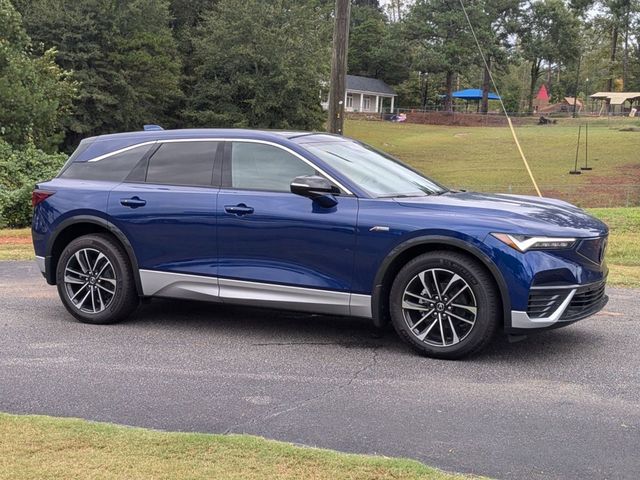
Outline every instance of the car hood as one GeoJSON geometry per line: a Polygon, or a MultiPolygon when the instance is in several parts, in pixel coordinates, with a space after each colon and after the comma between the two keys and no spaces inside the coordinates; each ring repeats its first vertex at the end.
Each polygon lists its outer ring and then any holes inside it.
{"type": "Polygon", "coordinates": [[[407,207],[444,210],[451,215],[473,216],[486,221],[489,216],[496,224],[508,229],[504,233],[529,233],[557,235],[570,234],[574,236],[587,237],[606,235],[608,231],[606,224],[588,214],[581,209],[569,203],[557,199],[505,194],[490,194],[470,192],[448,192],[441,195],[434,195],[422,197],[395,198],[399,204],[407,207]]]}

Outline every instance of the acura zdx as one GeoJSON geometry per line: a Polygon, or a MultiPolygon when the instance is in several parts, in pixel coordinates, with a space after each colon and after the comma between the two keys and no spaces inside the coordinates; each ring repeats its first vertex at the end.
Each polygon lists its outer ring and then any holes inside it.
{"type": "Polygon", "coordinates": [[[143,298],[165,297],[269,307],[371,319],[377,327],[390,321],[401,338],[418,351],[431,357],[458,358],[483,349],[498,330],[511,336],[564,326],[594,314],[605,305],[607,226],[573,205],[554,199],[502,194],[484,194],[450,190],[382,152],[352,139],[320,133],[209,129],[190,130],[157,130],[105,135],[83,140],[55,179],[37,184],[33,194],[33,238],[37,261],[48,283],[56,286],[63,304],[79,321],[95,324],[113,323],[127,318],[143,298]]]}

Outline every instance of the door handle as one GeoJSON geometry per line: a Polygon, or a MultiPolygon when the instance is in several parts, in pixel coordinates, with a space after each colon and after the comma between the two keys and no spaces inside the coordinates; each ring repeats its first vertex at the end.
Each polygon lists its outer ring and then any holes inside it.
{"type": "Polygon", "coordinates": [[[239,216],[250,214],[254,213],[254,208],[248,206],[243,203],[236,205],[229,205],[225,206],[225,212],[239,216]]]}
{"type": "Polygon", "coordinates": [[[126,206],[124,207],[137,208],[142,207],[146,205],[146,201],[136,196],[135,196],[131,198],[125,198],[120,200],[121,205],[126,206]]]}

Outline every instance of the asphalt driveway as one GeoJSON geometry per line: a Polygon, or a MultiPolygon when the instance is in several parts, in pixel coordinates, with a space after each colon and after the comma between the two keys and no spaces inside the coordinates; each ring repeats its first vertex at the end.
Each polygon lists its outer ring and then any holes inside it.
{"type": "Polygon", "coordinates": [[[637,479],[640,471],[640,290],[609,289],[610,303],[601,314],[567,328],[537,335],[513,345],[499,339],[483,354],[467,361],[450,362],[427,359],[412,354],[390,330],[376,336],[367,322],[361,320],[183,302],[155,301],[142,307],[130,322],[106,327],[83,325],[72,320],[58,300],[55,288],[47,285],[31,262],[0,262],[0,411],[69,416],[170,430],[248,433],[276,439],[346,451],[409,457],[449,470],[482,474],[508,479],[560,478],[565,479],[637,479]]]}

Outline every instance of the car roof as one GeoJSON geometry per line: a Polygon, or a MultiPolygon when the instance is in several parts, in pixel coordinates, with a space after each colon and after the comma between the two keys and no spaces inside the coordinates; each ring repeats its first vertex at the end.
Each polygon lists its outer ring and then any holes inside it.
{"type": "Polygon", "coordinates": [[[220,138],[247,139],[269,141],[286,145],[288,141],[298,144],[332,141],[345,141],[344,137],[318,132],[271,130],[235,129],[202,128],[197,129],[153,130],[128,132],[102,135],[88,138],[81,142],[91,144],[76,157],[75,161],[83,162],[89,159],[104,155],[142,143],[159,141],[201,138],[220,138]]]}
{"type": "Polygon", "coordinates": [[[198,138],[215,138],[220,137],[266,139],[276,140],[284,138],[292,140],[319,136],[340,139],[340,136],[328,134],[324,132],[295,131],[279,130],[239,129],[205,128],[199,128],[197,129],[181,129],[138,131],[108,134],[88,138],[85,140],[100,141],[113,141],[124,140],[149,141],[167,139],[198,138]]]}

